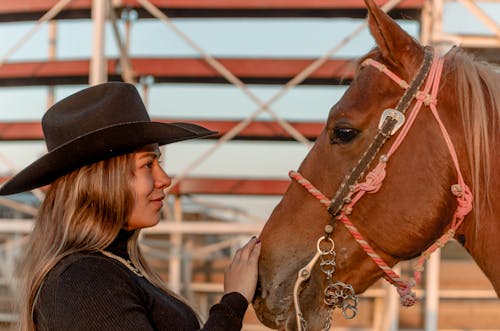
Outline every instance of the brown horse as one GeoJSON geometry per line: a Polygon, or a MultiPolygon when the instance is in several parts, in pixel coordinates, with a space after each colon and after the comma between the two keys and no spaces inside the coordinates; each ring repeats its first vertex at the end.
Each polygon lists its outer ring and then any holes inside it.
{"type": "MultiPolygon", "coordinates": [[[[425,103],[398,149],[387,163],[385,180],[377,193],[364,195],[350,214],[346,210],[345,198],[333,212],[335,223],[339,223],[339,215],[348,214],[350,221],[374,252],[390,267],[401,261],[417,257],[451,228],[457,206],[457,199],[449,190],[457,181],[457,167],[473,194],[473,209],[451,235],[465,247],[492,283],[496,292],[500,295],[500,203],[497,198],[500,185],[500,76],[496,67],[473,59],[456,47],[443,56],[443,64],[435,106],[452,145],[446,144],[443,131],[431,110],[432,101],[425,103]],[[453,146],[456,153],[456,165],[450,151],[453,146]]],[[[379,120],[383,111],[397,106],[405,90],[383,71],[388,70],[410,84],[422,69],[426,49],[405,32],[370,0],[365,0],[369,11],[369,28],[378,46],[360,61],[355,77],[346,93],[331,110],[324,129],[311,150],[300,166],[299,172],[327,197],[332,198],[342,189],[346,176],[352,172],[379,132],[379,120]],[[384,66],[365,65],[367,57],[384,66]]],[[[332,214],[302,186],[294,181],[271,215],[260,236],[262,243],[259,274],[260,287],[253,303],[259,319],[268,327],[291,330],[298,329],[293,298],[294,285],[299,270],[309,263],[315,254],[318,239],[325,235],[325,227],[332,219],[332,214]]],[[[331,237],[335,244],[336,260],[333,281],[351,284],[355,292],[362,292],[382,276],[387,276],[355,239],[345,224],[336,224],[331,237]]],[[[302,285],[299,294],[299,306],[310,330],[321,330],[330,312],[324,302],[323,292],[328,282],[318,263],[314,263],[310,278],[302,285]]],[[[355,180],[354,185],[366,179],[362,175],[373,169],[379,157],[387,154],[402,131],[397,131],[376,153],[377,157],[355,180]]],[[[418,103],[414,97],[410,105],[418,103]]]]}

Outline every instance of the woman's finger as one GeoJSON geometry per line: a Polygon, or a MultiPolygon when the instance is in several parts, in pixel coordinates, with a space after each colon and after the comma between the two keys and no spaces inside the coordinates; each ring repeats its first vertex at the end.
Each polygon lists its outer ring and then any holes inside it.
{"type": "Polygon", "coordinates": [[[260,239],[256,239],[255,242],[254,246],[251,252],[250,251],[249,261],[253,263],[257,263],[260,255],[261,248],[260,239]]]}
{"type": "Polygon", "coordinates": [[[242,249],[240,248],[238,249],[237,249],[232,261],[232,263],[239,263],[240,259],[241,261],[242,249]]]}
{"type": "Polygon", "coordinates": [[[241,259],[246,260],[248,260],[252,251],[253,251],[255,245],[257,241],[257,239],[254,235],[241,249],[241,259]]]}

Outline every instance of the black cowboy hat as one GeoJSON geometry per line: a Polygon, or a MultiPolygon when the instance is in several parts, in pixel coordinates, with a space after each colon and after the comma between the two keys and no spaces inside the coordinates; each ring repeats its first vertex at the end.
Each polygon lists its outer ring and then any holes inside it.
{"type": "Polygon", "coordinates": [[[151,122],[142,100],[135,87],[131,84],[119,82],[109,82],[88,88],[71,95],[55,104],[46,112],[42,119],[42,126],[48,152],[40,158],[25,168],[3,185],[0,189],[0,195],[7,195],[29,190],[46,185],[58,178],[82,166],[113,157],[131,152],[135,149],[148,144],[155,143],[162,145],[179,141],[212,135],[216,133],[203,127],[187,123],[169,123],[151,122]]]}

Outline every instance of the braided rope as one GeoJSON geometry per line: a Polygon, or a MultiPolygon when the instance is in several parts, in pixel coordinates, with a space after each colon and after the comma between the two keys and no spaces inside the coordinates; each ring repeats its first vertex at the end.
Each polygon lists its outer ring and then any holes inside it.
{"type": "Polygon", "coordinates": [[[378,255],[370,245],[363,237],[359,231],[350,220],[347,216],[341,215],[338,219],[343,223],[354,238],[365,251],[385,273],[389,278],[389,282],[394,283],[403,282],[400,276],[392,270],[392,268],[387,265],[383,258],[378,255]]]}
{"type": "Polygon", "coordinates": [[[300,184],[312,195],[328,208],[328,205],[329,207],[331,201],[320,191],[298,172],[292,170],[289,172],[289,176],[300,184]]]}

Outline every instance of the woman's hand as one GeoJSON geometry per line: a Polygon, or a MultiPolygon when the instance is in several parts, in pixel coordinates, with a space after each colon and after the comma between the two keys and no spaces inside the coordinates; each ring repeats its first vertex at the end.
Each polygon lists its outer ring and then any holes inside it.
{"type": "Polygon", "coordinates": [[[261,247],[260,240],[254,237],[245,245],[242,248],[238,249],[232,261],[225,271],[224,284],[224,293],[238,292],[246,298],[248,302],[251,302],[255,293],[256,286],[258,275],[258,261],[261,247]]]}

